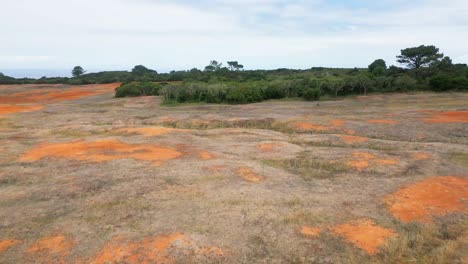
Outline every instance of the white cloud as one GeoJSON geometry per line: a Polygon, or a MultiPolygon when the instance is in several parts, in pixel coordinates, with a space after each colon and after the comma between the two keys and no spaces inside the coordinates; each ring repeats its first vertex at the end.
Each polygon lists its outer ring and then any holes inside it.
{"type": "Polygon", "coordinates": [[[201,1],[194,5],[191,1],[137,0],[67,0],[16,0],[2,3],[0,55],[0,69],[17,68],[70,68],[78,63],[86,68],[110,69],[128,69],[137,64],[143,64],[161,71],[176,69],[202,68],[210,59],[225,60],[237,59],[248,68],[260,68],[328,66],[344,67],[365,66],[376,58],[385,58],[391,65],[395,60],[395,56],[401,48],[423,44],[434,44],[457,62],[467,62],[466,49],[468,26],[468,2],[463,0],[418,0],[411,2],[396,0],[382,0],[376,8],[370,0],[368,6],[352,8],[341,5],[331,5],[326,0],[259,0],[255,1],[233,0],[201,1]]]}

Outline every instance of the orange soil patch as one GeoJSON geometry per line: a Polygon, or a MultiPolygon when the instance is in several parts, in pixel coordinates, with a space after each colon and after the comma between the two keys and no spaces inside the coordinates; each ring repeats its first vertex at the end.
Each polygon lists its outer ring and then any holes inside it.
{"type": "Polygon", "coordinates": [[[357,247],[365,251],[368,255],[373,255],[377,253],[379,248],[385,244],[386,240],[397,235],[395,231],[391,229],[384,228],[376,225],[372,220],[361,220],[355,222],[339,225],[331,228],[332,231],[338,235],[343,237],[352,243],[357,247]]]}
{"type": "Polygon", "coordinates": [[[345,123],[345,121],[340,119],[333,119],[335,120],[330,120],[329,123],[334,126],[343,126],[345,123]]]}
{"type": "Polygon", "coordinates": [[[328,129],[326,126],[318,125],[313,124],[304,122],[299,122],[294,124],[294,127],[297,129],[305,131],[323,131],[328,129]]]}
{"type": "Polygon", "coordinates": [[[9,248],[16,245],[22,241],[16,240],[8,239],[10,240],[0,240],[0,253],[4,252],[5,251],[9,248]]]}
{"type": "Polygon", "coordinates": [[[175,248],[190,250],[198,255],[211,256],[223,256],[224,252],[220,248],[214,247],[198,247],[193,250],[193,242],[188,239],[184,234],[180,233],[173,233],[175,234],[157,236],[153,238],[146,238],[138,242],[127,242],[121,237],[116,237],[100,251],[96,258],[89,263],[94,264],[117,263],[139,264],[162,263],[168,264],[175,263],[175,259],[170,254],[170,249],[175,248]]]}
{"type": "Polygon", "coordinates": [[[354,152],[352,153],[353,157],[361,159],[365,159],[368,160],[376,158],[374,157],[376,156],[370,153],[364,152],[354,152]]]}
{"type": "Polygon", "coordinates": [[[93,142],[77,141],[67,143],[47,144],[43,144],[38,146],[34,149],[24,154],[20,157],[20,161],[25,162],[33,162],[41,159],[45,157],[60,157],[84,161],[101,162],[119,159],[130,158],[151,162],[155,165],[159,166],[164,162],[182,156],[182,153],[173,149],[154,145],[140,144],[129,144],[116,140],[101,140],[93,142]]]}
{"type": "Polygon", "coordinates": [[[303,226],[301,227],[300,233],[306,236],[311,237],[317,237],[321,231],[320,228],[315,227],[303,226]]]}
{"type": "Polygon", "coordinates": [[[110,83],[112,84],[92,85],[84,85],[79,87],[75,87],[67,88],[62,90],[54,89],[37,89],[25,92],[20,92],[8,95],[0,96],[0,102],[10,104],[37,103],[48,103],[57,101],[72,100],[106,93],[114,91],[114,89],[120,86],[120,83],[110,83]]]}
{"type": "Polygon", "coordinates": [[[276,148],[280,146],[280,144],[276,143],[264,143],[257,145],[257,148],[262,151],[268,152],[271,151],[276,148]]]}
{"type": "Polygon", "coordinates": [[[161,135],[169,133],[175,131],[180,131],[177,129],[161,127],[142,127],[140,128],[123,128],[119,130],[122,131],[130,133],[135,133],[143,135],[147,137],[149,137],[161,135]]]}
{"type": "Polygon", "coordinates": [[[40,260],[39,263],[65,263],[65,259],[69,254],[72,247],[74,246],[75,242],[69,239],[63,235],[57,235],[55,236],[49,236],[37,241],[28,248],[27,252],[31,254],[36,258],[40,260]]]}
{"type": "Polygon", "coordinates": [[[376,119],[371,119],[373,120],[369,120],[366,122],[373,124],[398,124],[398,121],[392,120],[376,119]]]}
{"type": "Polygon", "coordinates": [[[226,168],[228,167],[225,165],[216,165],[214,166],[204,168],[206,169],[212,173],[218,173],[225,169],[226,168]]]}
{"type": "Polygon", "coordinates": [[[208,160],[215,159],[216,157],[215,155],[207,151],[200,151],[199,150],[198,155],[200,158],[200,159],[204,160],[208,160]]]}
{"type": "Polygon", "coordinates": [[[380,159],[375,161],[377,162],[377,163],[381,165],[395,165],[399,163],[398,160],[394,159],[380,159]]]}
{"type": "Polygon", "coordinates": [[[447,111],[445,112],[440,112],[433,115],[432,117],[423,120],[427,123],[464,123],[468,122],[468,111],[447,111]]]}
{"type": "Polygon", "coordinates": [[[416,160],[425,160],[430,158],[431,156],[431,154],[425,153],[414,153],[413,156],[416,160]]]}
{"type": "Polygon", "coordinates": [[[264,178],[261,176],[254,173],[251,169],[244,167],[238,169],[238,172],[243,179],[250,182],[259,182],[263,180],[264,178]]]}
{"type": "Polygon", "coordinates": [[[368,138],[355,136],[344,135],[340,135],[342,136],[339,136],[341,140],[345,142],[346,143],[350,143],[348,144],[355,143],[363,143],[368,141],[368,138]]]}
{"type": "Polygon", "coordinates": [[[360,171],[368,167],[369,167],[369,162],[365,160],[352,160],[347,162],[348,166],[352,167],[359,171],[360,171]]]}
{"type": "Polygon", "coordinates": [[[41,110],[44,107],[42,106],[32,106],[14,105],[0,105],[0,115],[10,114],[20,112],[29,112],[41,110]]]}
{"type": "Polygon", "coordinates": [[[450,176],[442,176],[440,177],[435,177],[424,180],[403,188],[385,198],[386,203],[388,208],[393,215],[405,223],[413,221],[430,222],[433,216],[441,216],[455,212],[467,212],[466,200],[468,199],[468,179],[450,176]]]}

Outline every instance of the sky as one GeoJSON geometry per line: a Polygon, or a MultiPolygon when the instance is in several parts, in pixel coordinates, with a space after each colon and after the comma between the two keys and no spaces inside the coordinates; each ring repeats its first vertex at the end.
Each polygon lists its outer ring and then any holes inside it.
{"type": "Polygon", "coordinates": [[[468,0],[462,0],[243,0],[4,0],[0,0],[2,13],[0,17],[1,38],[0,43],[0,72],[17,77],[33,77],[61,75],[68,75],[73,66],[80,65],[89,72],[105,70],[129,70],[135,65],[142,64],[159,72],[197,68],[202,69],[212,60],[224,62],[236,59],[248,69],[259,69],[327,67],[366,67],[374,60],[380,58],[386,60],[388,65],[397,64],[395,58],[403,48],[423,45],[435,45],[456,63],[468,63],[468,0]]]}

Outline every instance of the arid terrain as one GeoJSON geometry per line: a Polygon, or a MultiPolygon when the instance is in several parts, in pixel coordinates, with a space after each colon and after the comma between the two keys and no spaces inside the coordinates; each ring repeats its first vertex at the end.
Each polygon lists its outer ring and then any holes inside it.
{"type": "Polygon", "coordinates": [[[0,263],[414,263],[468,263],[468,93],[450,93],[378,94],[332,101],[311,102],[281,100],[245,105],[185,105],[174,107],[160,107],[160,97],[114,98],[114,90],[119,84],[80,86],[54,85],[0,85],[0,263]]]}

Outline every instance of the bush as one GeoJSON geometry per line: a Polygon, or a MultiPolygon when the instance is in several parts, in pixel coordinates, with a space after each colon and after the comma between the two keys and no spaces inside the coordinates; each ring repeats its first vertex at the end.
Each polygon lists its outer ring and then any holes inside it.
{"type": "Polygon", "coordinates": [[[430,87],[431,85],[432,90],[440,92],[444,91],[453,90],[468,90],[468,78],[460,77],[452,77],[440,75],[435,77],[434,77],[429,81],[430,87]]]}
{"type": "Polygon", "coordinates": [[[161,89],[161,85],[150,82],[146,82],[142,83],[138,82],[134,82],[130,83],[122,84],[120,87],[116,88],[116,94],[115,96],[119,98],[122,97],[148,96],[153,95],[159,95],[159,90],[161,89]]]}
{"type": "Polygon", "coordinates": [[[245,85],[236,87],[229,89],[227,95],[226,94],[226,99],[228,103],[241,104],[259,102],[263,100],[263,96],[262,91],[260,87],[255,85],[252,86],[248,85],[245,85]]]}
{"type": "Polygon", "coordinates": [[[320,99],[320,89],[316,88],[308,88],[304,91],[303,96],[303,98],[308,101],[315,101],[320,99]]]}

